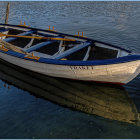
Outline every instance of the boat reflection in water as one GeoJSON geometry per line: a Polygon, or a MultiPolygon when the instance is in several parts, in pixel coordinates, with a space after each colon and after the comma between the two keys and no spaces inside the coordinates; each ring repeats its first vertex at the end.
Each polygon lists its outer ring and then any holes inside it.
{"type": "Polygon", "coordinates": [[[114,120],[131,123],[137,125],[139,122],[139,115],[135,106],[131,99],[128,97],[128,93],[125,91],[123,87],[117,87],[113,85],[99,84],[76,81],[49,77],[42,75],[29,71],[20,68],[14,65],[8,63],[2,60],[0,60],[0,78],[10,84],[15,85],[15,86],[28,91],[34,95],[44,98],[64,106],[76,109],[90,114],[94,114],[102,117],[114,120]]]}

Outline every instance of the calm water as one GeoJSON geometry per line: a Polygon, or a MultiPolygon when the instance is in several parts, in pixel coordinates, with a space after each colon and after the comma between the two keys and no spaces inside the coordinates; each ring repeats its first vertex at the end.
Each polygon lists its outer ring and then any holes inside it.
{"type": "MultiPolygon", "coordinates": [[[[23,75],[18,73],[19,79],[13,80],[13,77],[17,74],[10,70],[7,73],[8,68],[4,69],[1,63],[0,64],[1,69],[0,72],[0,93],[0,138],[140,138],[140,127],[138,126],[102,118],[94,115],[91,115],[60,106],[45,99],[36,97],[32,92],[22,90],[28,87],[32,89],[36,88],[25,82],[29,78],[27,74],[23,75]]],[[[47,29],[49,25],[55,27],[55,30],[71,34],[75,34],[79,31],[83,31],[85,36],[104,41],[132,50],[137,53],[140,53],[140,2],[11,2],[9,22],[11,24],[19,24],[20,20],[25,21],[28,26],[37,27],[47,29]]],[[[131,97],[140,112],[140,75],[124,87],[125,89],[131,97]]],[[[0,22],[4,21],[6,2],[0,2],[0,22]]]]}

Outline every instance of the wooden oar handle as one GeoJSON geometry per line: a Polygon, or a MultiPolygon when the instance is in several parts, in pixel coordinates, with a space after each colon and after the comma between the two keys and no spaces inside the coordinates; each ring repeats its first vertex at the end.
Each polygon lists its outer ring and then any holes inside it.
{"type": "Polygon", "coordinates": [[[9,37],[22,38],[31,38],[32,40],[32,38],[36,39],[40,39],[53,40],[57,40],[60,41],[58,40],[62,41],[60,40],[65,41],[77,41],[75,39],[61,38],[47,37],[42,37],[32,36],[28,36],[14,35],[9,35],[1,33],[0,34],[1,38],[3,36],[9,37]]]}

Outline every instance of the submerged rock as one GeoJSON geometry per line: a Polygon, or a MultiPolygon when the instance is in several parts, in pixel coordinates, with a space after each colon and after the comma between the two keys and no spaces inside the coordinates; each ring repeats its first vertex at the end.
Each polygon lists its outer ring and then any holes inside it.
{"type": "Polygon", "coordinates": [[[54,78],[41,75],[18,67],[1,60],[0,63],[0,78],[5,81],[25,90],[26,90],[37,96],[38,96],[42,97],[59,104],[63,106],[69,107],[78,110],[91,114],[97,115],[106,118],[134,124],[139,125],[139,113],[138,113],[134,103],[133,102],[129,97],[128,94],[123,87],[119,87],[111,85],[103,84],[98,84],[86,82],[75,81],[64,79],[54,78]]]}

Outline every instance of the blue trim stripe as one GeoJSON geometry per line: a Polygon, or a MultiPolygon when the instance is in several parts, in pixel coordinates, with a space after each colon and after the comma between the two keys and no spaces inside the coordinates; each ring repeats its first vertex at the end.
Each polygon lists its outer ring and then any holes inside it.
{"type": "Polygon", "coordinates": [[[132,56],[128,56],[112,59],[101,60],[89,61],[77,61],[61,60],[57,60],[51,59],[41,58],[40,57],[39,62],[44,63],[53,64],[62,65],[77,66],[89,66],[106,65],[115,64],[124,63],[132,61],[140,60],[140,55],[130,55],[132,56]]]}
{"type": "Polygon", "coordinates": [[[30,60],[30,61],[34,61],[42,63],[51,64],[61,65],[76,66],[89,66],[104,65],[116,64],[129,62],[134,61],[140,60],[140,55],[131,55],[123,57],[112,59],[101,60],[89,61],[75,61],[63,60],[59,60],[53,59],[43,58],[41,57],[38,61],[36,60],[25,58],[24,59],[25,55],[20,53],[9,50],[6,52],[5,52],[1,50],[0,51],[0,52],[13,56],[23,59],[30,60]]]}
{"type": "Polygon", "coordinates": [[[25,49],[23,50],[27,52],[31,52],[37,50],[38,50],[38,49],[50,44],[54,43],[56,41],[45,41],[47,42],[42,42],[31,47],[27,49],[25,49]]]}

